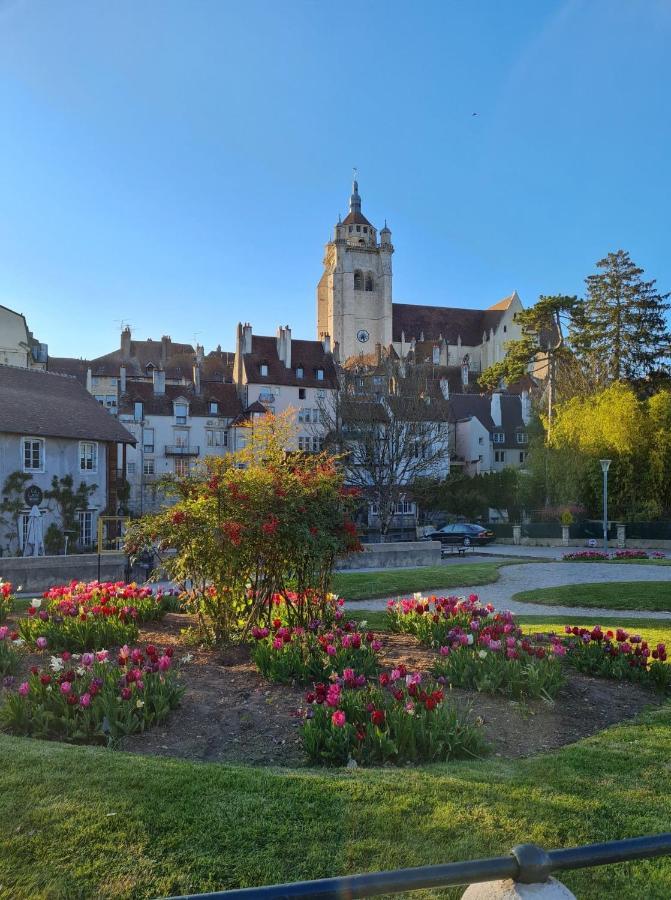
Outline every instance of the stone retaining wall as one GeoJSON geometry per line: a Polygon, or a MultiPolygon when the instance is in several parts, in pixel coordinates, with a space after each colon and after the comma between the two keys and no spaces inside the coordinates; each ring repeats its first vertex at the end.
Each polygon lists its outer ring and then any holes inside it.
{"type": "MultiPolygon", "coordinates": [[[[23,593],[39,593],[55,585],[63,584],[73,580],[82,581],[90,581],[98,578],[98,554],[74,554],[66,556],[23,557],[0,557],[0,580],[11,582],[16,587],[21,586],[23,593]]],[[[100,555],[100,579],[104,581],[124,580],[127,558],[121,553],[100,555]]]]}
{"type": "Polygon", "coordinates": [[[343,559],[338,560],[336,568],[341,571],[355,569],[377,569],[411,567],[439,565],[441,560],[441,544],[437,541],[415,541],[413,542],[398,542],[367,544],[363,545],[363,552],[353,554],[343,559]]]}

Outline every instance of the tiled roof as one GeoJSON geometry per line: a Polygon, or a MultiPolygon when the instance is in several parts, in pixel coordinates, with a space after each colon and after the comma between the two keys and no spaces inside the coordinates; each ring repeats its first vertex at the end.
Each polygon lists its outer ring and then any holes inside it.
{"type": "Polygon", "coordinates": [[[337,384],[336,373],[332,355],[325,352],[321,342],[291,339],[291,367],[287,368],[278,356],[276,337],[252,335],[252,352],[243,356],[247,383],[255,384],[283,385],[301,387],[334,388],[337,384]],[[262,376],[260,367],[264,362],[268,367],[268,376],[262,376]],[[316,373],[319,368],[324,370],[324,380],[318,380],[316,373]],[[303,378],[298,378],[295,372],[298,367],[303,367],[303,378]]]}
{"type": "Polygon", "coordinates": [[[218,411],[216,415],[225,418],[236,418],[242,411],[242,406],[234,384],[217,382],[203,382],[199,396],[195,394],[191,386],[166,384],[164,395],[155,395],[152,384],[141,382],[129,382],[127,386],[127,392],[119,401],[119,411],[121,415],[133,412],[135,402],[141,401],[144,405],[144,414],[173,416],[173,402],[179,398],[188,400],[190,416],[211,417],[215,414],[209,413],[209,401],[218,402],[218,411]]]}
{"type": "Polygon", "coordinates": [[[130,354],[125,357],[121,348],[91,360],[90,364],[93,377],[118,377],[120,366],[125,365],[129,377],[146,375],[147,366],[151,365],[155,368],[164,367],[168,378],[190,377],[195,354],[193,345],[169,341],[166,346],[166,358],[162,359],[162,340],[148,340],[144,341],[130,340],[130,354]]]}
{"type": "Polygon", "coordinates": [[[73,358],[65,358],[49,356],[47,364],[48,371],[59,374],[69,375],[75,378],[84,385],[86,385],[86,378],[87,370],[90,364],[89,360],[73,358]]]}
{"type": "Polygon", "coordinates": [[[367,225],[372,227],[371,223],[361,213],[356,211],[351,211],[342,222],[343,225],[360,224],[367,225]]]}
{"type": "Polygon", "coordinates": [[[0,430],[5,433],[135,443],[133,436],[96,401],[76,379],[44,371],[7,366],[0,366],[0,430]]]}
{"type": "Polygon", "coordinates": [[[392,337],[395,342],[400,342],[402,332],[407,343],[414,337],[417,341],[423,336],[424,341],[433,341],[441,337],[447,340],[449,344],[456,344],[459,337],[465,347],[481,345],[483,333],[489,334],[490,328],[496,329],[505,312],[503,308],[482,310],[395,303],[392,306],[392,337]]]}
{"type": "Polygon", "coordinates": [[[494,445],[498,449],[524,449],[523,445],[518,444],[515,436],[517,432],[526,429],[522,416],[521,396],[501,393],[500,397],[501,407],[501,426],[496,426],[491,415],[491,396],[482,394],[454,394],[449,400],[450,420],[454,422],[461,421],[471,417],[477,418],[489,432],[500,431],[505,432],[505,442],[494,445]]]}

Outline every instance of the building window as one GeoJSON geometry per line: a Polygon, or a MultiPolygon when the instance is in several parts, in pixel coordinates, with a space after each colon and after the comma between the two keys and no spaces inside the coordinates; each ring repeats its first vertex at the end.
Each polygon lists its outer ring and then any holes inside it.
{"type": "Polygon", "coordinates": [[[154,428],[145,428],[143,434],[143,453],[154,453],[155,446],[154,443],[154,428]]]}
{"type": "Polygon", "coordinates": [[[136,467],[136,466],[135,462],[128,462],[127,465],[127,475],[135,475],[136,467]]]}
{"type": "Polygon", "coordinates": [[[185,403],[179,402],[175,404],[175,414],[176,424],[183,425],[187,423],[188,409],[188,405],[185,403]]]}
{"type": "Polygon", "coordinates": [[[526,444],[528,441],[528,437],[527,433],[523,432],[519,432],[518,434],[517,432],[517,443],[520,444],[526,444]]]}
{"type": "Polygon", "coordinates": [[[209,414],[212,415],[218,415],[218,402],[214,401],[210,401],[209,406],[209,414]]]}
{"type": "Polygon", "coordinates": [[[300,387],[298,391],[299,399],[305,399],[306,397],[306,389],[300,387]]]}
{"type": "Polygon", "coordinates": [[[396,513],[403,515],[409,515],[414,513],[414,502],[409,501],[404,498],[396,504],[396,513]]]}
{"type": "Polygon", "coordinates": [[[301,380],[304,376],[304,367],[300,366],[296,368],[296,377],[301,380]]]}
{"type": "Polygon", "coordinates": [[[97,472],[98,452],[98,444],[95,442],[80,442],[79,446],[80,466],[80,470],[93,473],[97,472]]]}
{"type": "Polygon", "coordinates": [[[365,234],[369,233],[368,232],[367,226],[363,226],[363,233],[365,234]]]}
{"type": "Polygon", "coordinates": [[[227,446],[227,432],[223,429],[206,429],[206,442],[208,447],[223,447],[227,446]]]}
{"type": "Polygon", "coordinates": [[[174,433],[175,445],[176,447],[187,448],[189,445],[189,432],[186,430],[181,430],[175,429],[174,433]]]}
{"type": "Polygon", "coordinates": [[[493,442],[496,444],[501,444],[505,442],[505,434],[502,432],[495,432],[493,435],[493,442]]]}
{"type": "Polygon", "coordinates": [[[353,232],[353,226],[350,225],[348,229],[348,232],[351,233],[353,232]]]}
{"type": "Polygon", "coordinates": [[[361,232],[361,227],[360,225],[356,225],[356,232],[359,233],[361,232]]]}
{"type": "Polygon", "coordinates": [[[26,545],[28,536],[28,531],[30,519],[29,513],[24,513],[19,516],[19,533],[20,549],[23,551],[26,545]]]}
{"type": "Polygon", "coordinates": [[[138,401],[134,402],[134,420],[137,422],[141,422],[143,419],[143,403],[138,401]]]}
{"type": "Polygon", "coordinates": [[[93,512],[88,510],[78,512],[79,526],[79,543],[81,547],[90,547],[93,541],[93,512]]]}
{"type": "Polygon", "coordinates": [[[364,286],[363,277],[363,273],[359,270],[355,270],[354,275],[354,290],[363,290],[364,286]]]}
{"type": "Polygon", "coordinates": [[[479,445],[483,445],[484,441],[484,439],[481,435],[478,439],[478,441],[479,445]]]}
{"type": "Polygon", "coordinates": [[[374,286],[373,277],[370,272],[366,274],[365,285],[365,291],[370,292],[374,291],[374,286]]]}
{"type": "Polygon", "coordinates": [[[325,399],[326,395],[326,391],[322,389],[318,389],[316,393],[317,399],[325,399]]]}
{"type": "Polygon", "coordinates": [[[505,461],[505,451],[500,450],[496,450],[494,454],[495,460],[495,462],[500,463],[504,463],[505,461]]]}
{"type": "Polygon", "coordinates": [[[174,470],[175,474],[179,477],[185,477],[189,475],[190,467],[190,462],[188,458],[181,458],[177,457],[174,461],[174,470]]]}
{"type": "Polygon", "coordinates": [[[152,459],[146,459],[143,463],[143,471],[144,475],[155,475],[155,461],[152,459]]]}
{"type": "Polygon", "coordinates": [[[26,438],[23,442],[23,472],[44,472],[44,440],[37,438],[26,438]]]}
{"type": "Polygon", "coordinates": [[[263,378],[268,376],[268,367],[267,363],[261,363],[260,368],[260,374],[263,378]]]}
{"type": "Polygon", "coordinates": [[[520,451],[519,456],[519,460],[522,465],[526,460],[527,455],[524,451],[520,451]]]}
{"type": "Polygon", "coordinates": [[[324,380],[324,370],[320,368],[319,367],[316,371],[316,376],[317,380],[322,381],[324,380]]]}
{"type": "Polygon", "coordinates": [[[298,423],[310,423],[311,419],[310,416],[311,412],[309,408],[305,408],[301,407],[298,412],[298,423]]]}

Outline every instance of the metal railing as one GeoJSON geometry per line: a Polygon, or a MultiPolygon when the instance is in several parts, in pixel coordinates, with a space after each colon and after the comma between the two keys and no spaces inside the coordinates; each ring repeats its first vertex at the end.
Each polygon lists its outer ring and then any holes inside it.
{"type": "Polygon", "coordinates": [[[382,872],[322,879],[318,880],[184,896],[170,900],[195,900],[199,898],[221,898],[227,900],[258,898],[262,900],[290,900],[309,897],[313,900],[340,900],[344,898],[362,898],[432,888],[440,888],[509,879],[522,883],[533,884],[545,882],[552,873],[652,858],[671,854],[671,832],[662,834],[556,850],[546,851],[533,843],[515,846],[507,856],[382,872]]]}
{"type": "Polygon", "coordinates": [[[165,455],[178,456],[198,456],[200,450],[199,446],[168,445],[165,445],[165,455]]]}

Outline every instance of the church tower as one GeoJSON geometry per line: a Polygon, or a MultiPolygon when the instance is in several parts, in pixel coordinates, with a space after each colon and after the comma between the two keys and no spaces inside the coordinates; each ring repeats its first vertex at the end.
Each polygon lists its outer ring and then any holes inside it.
{"type": "Polygon", "coordinates": [[[385,224],[378,238],[376,229],[361,212],[361,198],[358,191],[358,183],[354,179],[347,217],[335,225],[333,240],[326,244],[323,263],[324,270],[317,288],[317,335],[320,339],[328,333],[341,362],[353,356],[374,351],[376,343],[388,348],[392,341],[392,253],[391,232],[385,224]]]}

